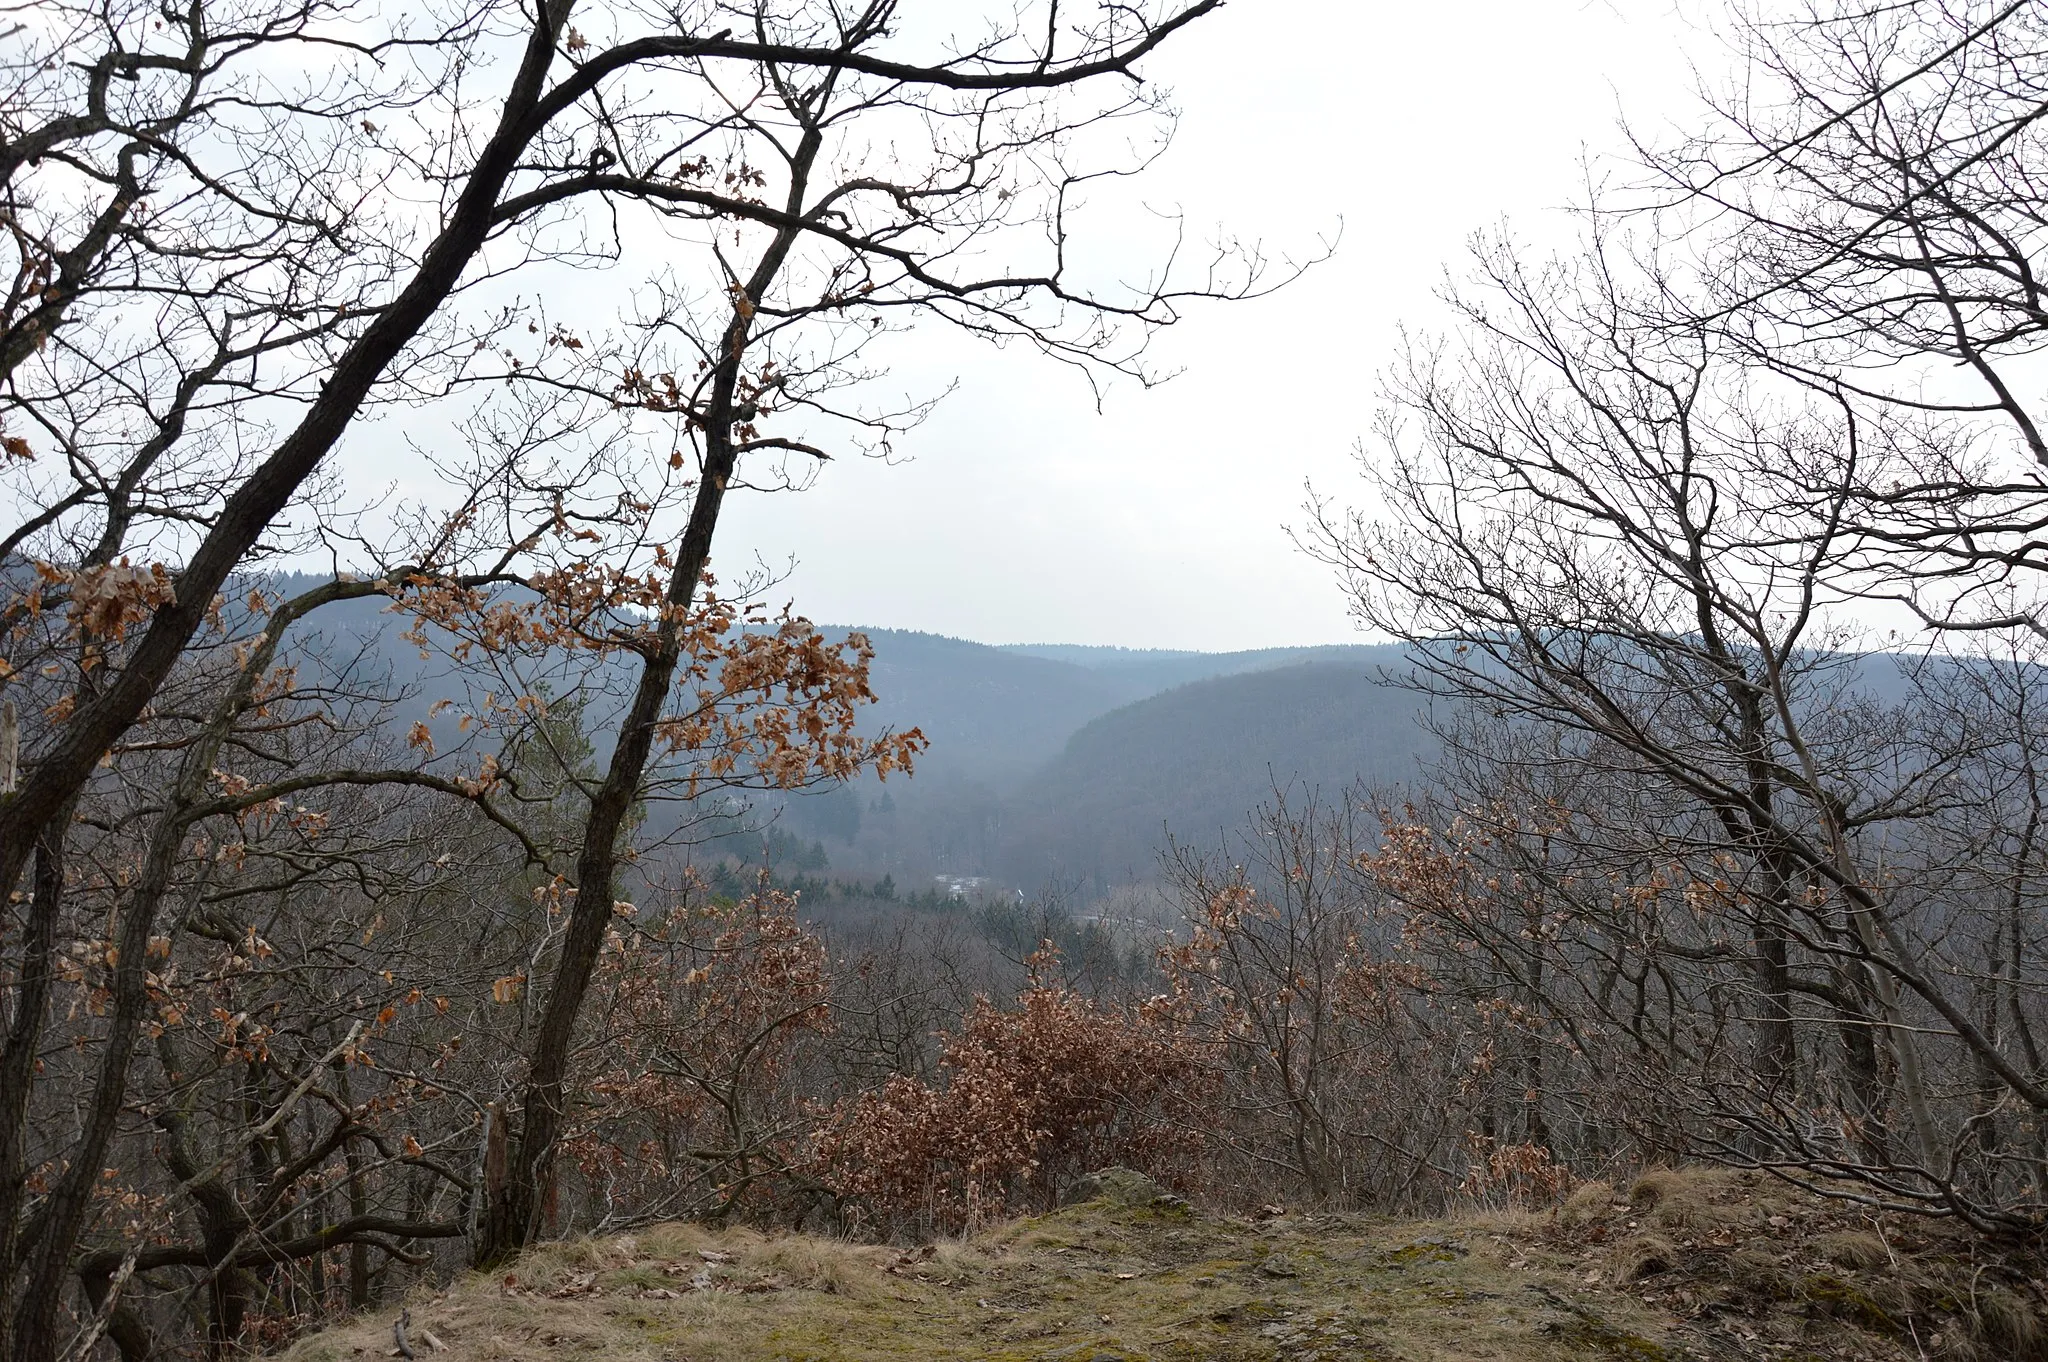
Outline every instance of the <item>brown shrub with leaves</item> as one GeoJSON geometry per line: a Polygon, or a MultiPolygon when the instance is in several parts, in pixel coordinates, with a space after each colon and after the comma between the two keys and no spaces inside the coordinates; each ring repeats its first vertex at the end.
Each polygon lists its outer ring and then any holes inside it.
{"type": "Polygon", "coordinates": [[[817,1177],[839,1196],[848,1219],[865,1228],[889,1231],[953,1229],[1050,1203],[1065,1180],[1106,1164],[1128,1164],[1185,1183],[1198,1140],[1196,1122],[1207,1071],[1184,1034],[1159,1011],[1109,1009],[1043,977],[1054,956],[1042,948],[1014,1011],[980,998],[945,1045],[940,1064],[945,1079],[935,1086],[902,1074],[832,1107],[810,1156],[817,1177]]]}

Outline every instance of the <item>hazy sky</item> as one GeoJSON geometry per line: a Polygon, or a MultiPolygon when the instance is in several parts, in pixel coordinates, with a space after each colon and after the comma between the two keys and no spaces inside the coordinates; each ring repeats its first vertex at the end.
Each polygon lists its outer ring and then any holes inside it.
{"type": "Polygon", "coordinates": [[[907,462],[835,461],[810,492],[730,503],[717,558],[733,568],[742,553],[798,563],[782,594],[818,621],[925,630],[992,642],[1055,641],[1219,650],[1354,638],[1334,578],[1292,546],[1285,531],[1303,521],[1304,482],[1341,501],[1359,497],[1352,447],[1370,429],[1374,375],[1388,360],[1397,323],[1428,327],[1439,319],[1432,293],[1474,229],[1505,218],[1533,240],[1563,239],[1582,154],[1616,151],[1620,111],[1641,127],[1691,119],[1692,61],[1711,71],[1718,44],[1667,1],[1469,0],[1457,5],[1314,0],[1240,0],[1176,38],[1148,69],[1173,87],[1185,117],[1172,150],[1141,187],[1149,204],[1180,207],[1192,226],[1221,222],[1277,252],[1312,250],[1318,234],[1343,228],[1337,256],[1273,299],[1205,308],[1160,339],[1156,355],[1181,375],[1159,389],[1115,388],[1099,417],[1084,383],[1034,355],[949,345],[931,359],[947,371],[906,375],[906,386],[958,375],[959,390],[901,446],[907,462]]]}

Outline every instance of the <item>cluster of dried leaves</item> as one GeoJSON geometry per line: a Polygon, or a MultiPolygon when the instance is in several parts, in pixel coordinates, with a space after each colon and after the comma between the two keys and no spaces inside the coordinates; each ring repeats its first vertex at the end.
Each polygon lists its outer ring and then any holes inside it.
{"type": "MultiPolygon", "coordinates": [[[[1209,1068],[1183,1030],[1158,1010],[1105,1008],[1035,973],[1012,1010],[980,998],[944,1046],[936,1084],[900,1073],[875,1090],[843,1098],[826,1114],[810,1155],[816,1175],[846,1201],[855,1222],[879,1230],[957,1230],[1050,1202],[1067,1179],[1113,1163],[1188,1174],[1197,1160],[1203,1095],[1209,1090],[1209,1068]]],[[[1034,961],[1040,970],[1054,963],[1046,951],[1034,961]]]]}

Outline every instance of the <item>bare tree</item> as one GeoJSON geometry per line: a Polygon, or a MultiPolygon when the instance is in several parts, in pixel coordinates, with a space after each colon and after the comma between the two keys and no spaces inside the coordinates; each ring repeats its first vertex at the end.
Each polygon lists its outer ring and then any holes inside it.
{"type": "Polygon", "coordinates": [[[1210,856],[1178,844],[1167,853],[1167,871],[1183,922],[1161,956],[1173,997],[1217,1074],[1221,1113],[1210,1131],[1219,1165],[1235,1169],[1269,1201],[1284,1197],[1321,1205],[1386,1208],[1432,1204],[1459,1181],[1450,1172],[1477,1104],[1464,1091],[1490,1027],[1468,1011],[1441,974],[1403,939],[1399,900],[1384,894],[1359,860],[1371,850],[1357,791],[1327,804],[1314,791],[1280,791],[1254,815],[1242,843],[1210,856]]]}
{"type": "MultiPolygon", "coordinates": [[[[700,3],[573,18],[569,4],[391,14],[259,2],[220,8],[38,7],[13,58],[1,160],[16,268],[1,341],[9,529],[0,544],[7,699],[23,717],[19,785],[0,797],[0,884],[39,868],[23,897],[0,1087],[0,1193],[16,1353],[43,1358],[60,1348],[55,1280],[79,1263],[103,1297],[144,1267],[74,1250],[90,1218],[84,1186],[39,1189],[30,1110],[79,878],[71,842],[114,791],[132,789],[150,832],[143,880],[114,895],[110,1025],[96,1051],[94,1115],[70,1181],[87,1178],[126,1103],[148,1019],[148,946],[209,822],[314,790],[384,784],[458,800],[557,879],[564,924],[529,960],[543,974],[519,1099],[498,1112],[521,1127],[480,1234],[486,1259],[531,1235],[549,1188],[575,1031],[642,801],[742,778],[785,784],[843,776],[893,749],[852,742],[849,715],[867,698],[858,641],[841,650],[796,620],[769,627],[706,590],[715,527],[729,490],[803,486],[811,466],[842,448],[883,449],[925,406],[870,398],[876,340],[921,317],[1141,380],[1144,338],[1190,299],[1260,288],[1258,259],[1224,248],[1184,282],[1176,271],[1106,292],[1072,251],[1080,197],[1092,180],[1142,168],[1171,120],[1138,64],[1215,5],[1044,7],[961,44],[902,37],[899,8],[700,3]],[[218,758],[277,691],[275,633],[326,600],[395,599],[477,674],[508,681],[503,708],[487,689],[458,771],[423,723],[403,761],[243,776],[218,758]],[[547,709],[541,676],[565,680],[616,733],[601,771],[575,774],[573,864],[555,869],[491,748],[547,709]],[[447,505],[384,507],[346,476],[358,416],[402,407],[452,486],[447,505]],[[316,547],[358,573],[283,611],[259,640],[213,633],[235,570],[316,547]],[[632,265],[642,281],[623,318],[605,318],[560,284],[563,269],[632,265]],[[196,705],[167,703],[199,652],[245,647],[196,705]]],[[[196,1260],[232,1274],[248,1234],[276,1242],[268,1190],[221,1220],[196,1260]]],[[[358,1138],[323,1140],[362,1189],[358,1138]]],[[[211,1186],[196,1169],[174,1173],[185,1197],[211,1186]]],[[[361,1104],[316,1085],[339,1113],[361,1104]]]]}
{"type": "Polygon", "coordinates": [[[1729,38],[1739,74],[1726,91],[1709,91],[1714,118],[1699,135],[1674,145],[1640,144],[1646,199],[1613,198],[1601,211],[1635,215],[1646,232],[1686,249],[1697,287],[1663,302],[1717,333],[1757,364],[1861,411],[1863,447],[1881,455],[1885,473],[1852,478],[1844,511],[1868,537],[1866,595],[1903,602],[1925,622],[1955,630],[2041,629],[2039,532],[2048,522],[2042,491],[2048,448],[2034,391],[2048,320],[2040,287],[2048,164],[2041,123],[2048,101],[2040,60],[2048,34],[2038,7],[2001,0],[1930,0],[1880,8],[1822,3],[1781,13],[1739,4],[1729,12],[1729,38]]]}
{"type": "MultiPolygon", "coordinates": [[[[1532,268],[1505,244],[1483,245],[1475,284],[1454,297],[1461,329],[1449,344],[1419,344],[1392,380],[1383,459],[1369,464],[1388,515],[1321,519],[1322,551],[1349,576],[1360,619],[1414,645],[1418,684],[1480,716],[1571,736],[1573,742],[1499,745],[1491,789],[1528,791],[1529,805],[1485,814],[1533,902],[1501,909],[1608,922],[1599,900],[1647,906],[1675,893],[1704,936],[1661,919],[1645,937],[1620,928],[1576,945],[1704,975],[1673,1001],[1703,1021],[1740,992],[1714,1048],[1747,1038],[1741,1110],[1721,1110],[1717,1151],[1774,1166],[1863,1179],[1874,1197],[2014,1225],[2037,1215],[2038,1178],[2008,1178],[2009,1148],[1979,1162],[1973,1111],[1945,1079],[1963,1059],[1994,1077],[1997,1105],[2037,1124],[2048,1093],[2014,1042],[1977,1024],[1982,965],[1936,947],[1981,931],[1984,920],[1954,877],[1967,858],[1933,831],[1956,814],[1992,747],[2025,741],[2013,715],[1978,707],[1967,726],[1925,702],[1971,659],[1858,659],[1859,624],[1839,609],[1867,579],[1873,540],[1850,510],[1858,487],[1885,480],[1898,447],[1866,445],[1867,417],[1850,399],[1809,396],[1709,326],[1669,326],[1670,278],[1597,236],[1583,257],[1532,268]],[[1570,806],[1546,806],[1558,784],[1506,774],[1576,764],[1602,773],[1570,806]],[[1818,1062],[1801,1048],[1804,1034],[1846,1037],[1848,1066],[1818,1062]],[[1815,1107],[1834,1113],[1831,1136],[1815,1131],[1815,1107]],[[1551,858],[1576,842],[1600,857],[1551,858]],[[1916,874],[1904,874],[1903,846],[1915,847],[1916,874]],[[1622,846],[1588,828],[1618,828],[1622,846]]],[[[1696,1051],[1664,1056],[1666,1079],[1710,1097],[1723,1071],[1696,1051]]],[[[1514,977],[1557,1001],[1524,952],[1514,977]]]]}

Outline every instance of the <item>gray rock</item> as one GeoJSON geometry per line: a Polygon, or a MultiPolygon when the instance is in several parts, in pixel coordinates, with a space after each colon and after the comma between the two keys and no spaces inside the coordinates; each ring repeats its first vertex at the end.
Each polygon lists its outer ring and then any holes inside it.
{"type": "Polygon", "coordinates": [[[1096,1202],[1122,1207],[1159,1207],[1163,1209],[1186,1209],[1186,1200],[1170,1193],[1149,1177],[1126,1167],[1114,1166],[1082,1177],[1069,1184],[1060,1194],[1059,1205],[1063,1207],[1096,1202]]]}

